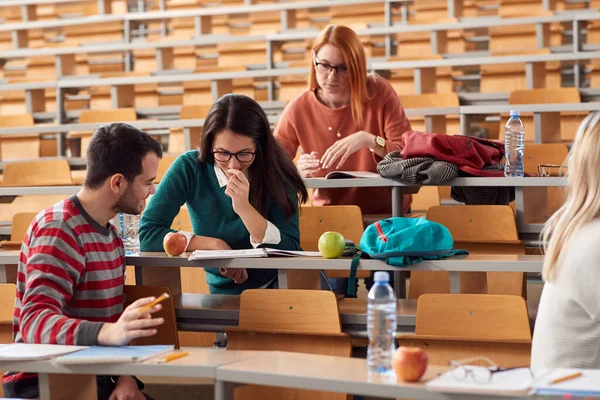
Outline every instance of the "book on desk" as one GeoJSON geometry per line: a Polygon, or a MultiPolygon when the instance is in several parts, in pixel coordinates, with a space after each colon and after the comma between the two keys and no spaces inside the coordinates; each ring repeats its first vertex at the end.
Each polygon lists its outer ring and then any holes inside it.
{"type": "Polygon", "coordinates": [[[162,355],[174,349],[174,345],[148,345],[146,346],[94,346],[88,347],[82,350],[57,357],[52,360],[53,364],[62,365],[91,364],[107,364],[141,362],[154,357],[162,355]]]}
{"type": "Polygon", "coordinates": [[[334,171],[329,173],[325,177],[325,179],[339,179],[360,178],[380,178],[381,176],[377,173],[366,171],[334,171]]]}
{"type": "Polygon", "coordinates": [[[303,257],[322,257],[319,251],[297,251],[268,248],[257,248],[255,249],[225,250],[195,250],[188,258],[190,261],[199,260],[226,259],[241,258],[262,258],[272,256],[303,257]]]}

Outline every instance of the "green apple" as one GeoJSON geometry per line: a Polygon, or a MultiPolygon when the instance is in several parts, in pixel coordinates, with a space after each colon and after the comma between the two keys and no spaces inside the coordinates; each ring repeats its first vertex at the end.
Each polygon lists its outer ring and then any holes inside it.
{"type": "Polygon", "coordinates": [[[322,234],[319,239],[318,243],[318,247],[319,251],[324,258],[328,259],[339,258],[343,252],[345,248],[345,238],[340,233],[336,232],[329,231],[322,234]]]}

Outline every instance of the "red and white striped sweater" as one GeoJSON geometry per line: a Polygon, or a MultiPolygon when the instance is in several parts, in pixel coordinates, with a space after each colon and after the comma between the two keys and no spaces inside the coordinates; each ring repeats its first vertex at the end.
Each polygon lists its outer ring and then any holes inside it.
{"type": "MultiPolygon", "coordinates": [[[[101,226],[86,213],[75,195],[39,213],[32,222],[23,241],[18,266],[17,289],[13,320],[14,342],[75,345],[95,345],[103,322],[116,322],[123,311],[123,292],[125,265],[125,255],[122,241],[114,225],[101,226]]],[[[3,378],[3,385],[22,387],[23,381],[35,378],[35,374],[17,373],[7,373],[3,378]]]]}

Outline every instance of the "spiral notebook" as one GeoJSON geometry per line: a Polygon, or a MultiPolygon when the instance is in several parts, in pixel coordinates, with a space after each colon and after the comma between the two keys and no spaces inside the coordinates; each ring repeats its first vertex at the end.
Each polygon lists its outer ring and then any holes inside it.
{"type": "Polygon", "coordinates": [[[166,353],[174,349],[174,345],[152,345],[150,346],[93,346],[76,352],[55,358],[51,361],[55,364],[63,365],[82,364],[103,364],[140,362],[166,353]]]}

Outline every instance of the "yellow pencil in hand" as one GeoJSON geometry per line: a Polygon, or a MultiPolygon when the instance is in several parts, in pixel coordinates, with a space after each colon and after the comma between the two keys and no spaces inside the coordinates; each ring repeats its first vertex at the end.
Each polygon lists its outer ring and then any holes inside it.
{"type": "Polygon", "coordinates": [[[139,309],[140,310],[140,314],[142,314],[146,312],[157,304],[161,302],[170,297],[168,293],[164,293],[156,299],[151,303],[139,309]]]}

